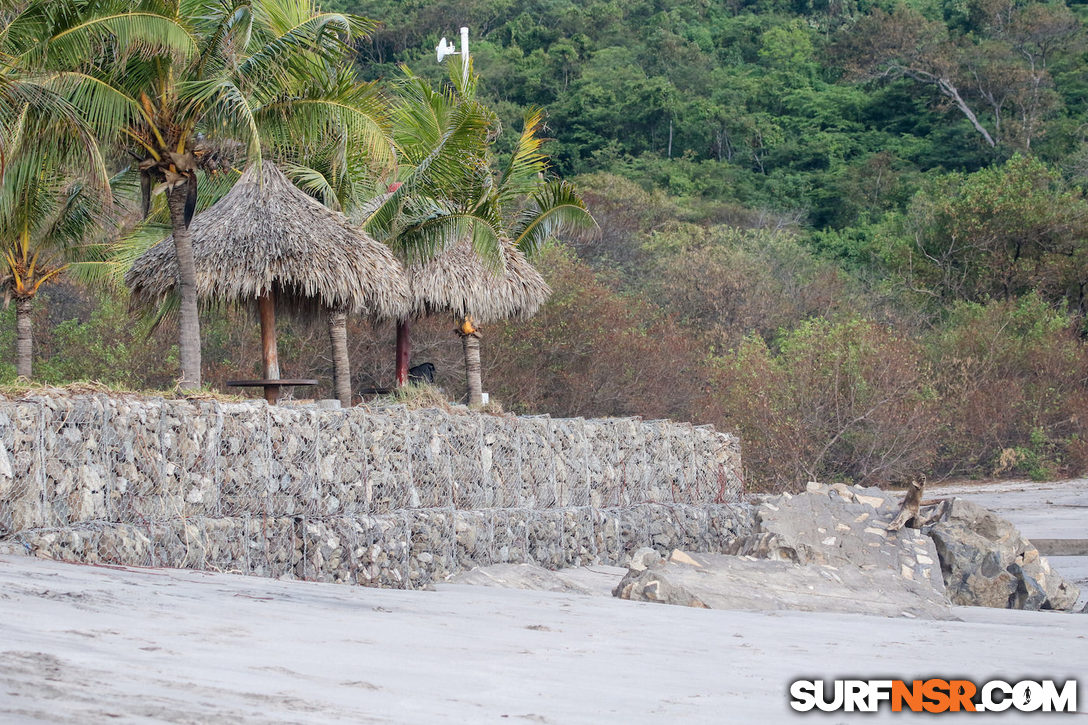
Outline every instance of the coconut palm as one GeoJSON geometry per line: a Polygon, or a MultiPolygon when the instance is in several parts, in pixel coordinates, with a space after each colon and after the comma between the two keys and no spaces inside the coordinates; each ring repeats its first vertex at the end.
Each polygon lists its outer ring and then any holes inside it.
{"type": "MultiPolygon", "coordinates": [[[[411,266],[434,258],[436,254],[463,239],[470,239],[475,251],[493,267],[502,267],[501,241],[489,224],[479,222],[472,210],[481,196],[486,174],[488,144],[498,130],[498,119],[489,109],[462,94],[453,86],[435,90],[429,83],[407,72],[399,84],[393,111],[393,135],[397,150],[398,166],[388,192],[375,198],[357,212],[367,230],[390,246],[406,266],[411,266]]],[[[396,385],[406,385],[410,345],[410,317],[405,317],[397,322],[396,385]]]]}
{"type": "MultiPolygon", "coordinates": [[[[108,198],[109,190],[105,163],[93,131],[76,108],[51,87],[50,78],[27,67],[20,57],[49,24],[49,7],[46,3],[35,6],[19,2],[0,5],[0,180],[10,171],[29,175],[9,190],[23,184],[34,184],[41,171],[40,164],[30,160],[35,154],[41,163],[60,164],[70,159],[79,169],[84,182],[89,182],[108,198]]],[[[7,202],[19,199],[18,195],[8,195],[7,202]]]]}
{"type": "MultiPolygon", "coordinates": [[[[548,179],[549,166],[547,157],[542,151],[543,113],[538,109],[529,109],[525,114],[522,132],[505,169],[482,185],[483,193],[471,211],[473,216],[492,229],[492,233],[503,241],[509,260],[518,262],[515,253],[531,260],[549,240],[559,234],[580,230],[595,230],[597,225],[573,185],[560,179],[548,179]]],[[[469,308],[453,309],[458,318],[457,332],[461,336],[464,351],[469,405],[482,404],[482,386],[478,321],[482,314],[469,308]]],[[[531,291],[538,288],[531,265],[527,262],[511,266],[508,262],[504,283],[511,286],[510,297],[524,300],[524,308],[511,308],[511,314],[530,316],[543,300],[538,301],[531,291]]],[[[495,160],[491,155],[488,168],[494,168],[495,160]]],[[[474,273],[466,268],[465,275],[474,273]]]]}
{"type": "Polygon", "coordinates": [[[188,226],[198,205],[197,171],[217,171],[233,162],[218,140],[239,140],[248,160],[259,163],[265,141],[290,138],[301,145],[317,142],[335,128],[366,147],[375,160],[390,157],[374,92],[363,85],[346,83],[337,68],[350,54],[349,41],[371,31],[373,23],[350,15],[318,12],[310,0],[100,0],[92,4],[75,0],[27,0],[25,13],[35,12],[46,18],[41,31],[12,54],[14,66],[34,71],[43,78],[42,84],[79,110],[100,139],[134,156],[141,176],[141,207],[146,214],[155,196],[165,197],[178,267],[180,387],[188,389],[200,386],[200,344],[195,265],[188,226]]]}
{"type": "Polygon", "coordinates": [[[16,318],[16,372],[20,377],[31,378],[33,374],[33,338],[32,315],[34,300],[43,286],[56,280],[74,264],[92,258],[91,236],[100,232],[107,223],[109,208],[98,191],[84,179],[66,176],[64,168],[35,154],[18,155],[18,148],[9,144],[8,172],[0,183],[0,284],[4,287],[5,303],[14,302],[16,318]]]}
{"type": "MultiPolygon", "coordinates": [[[[462,83],[459,69],[451,67],[450,86],[434,91],[426,82],[409,75],[400,87],[401,102],[394,111],[394,135],[401,163],[398,185],[367,215],[367,229],[392,246],[407,266],[413,282],[416,316],[444,310],[455,314],[464,349],[470,405],[482,402],[478,325],[481,316],[491,320],[514,315],[531,315],[547,295],[547,286],[527,261],[555,234],[574,229],[595,228],[595,223],[571,184],[547,178],[548,162],[542,151],[542,112],[532,108],[525,116],[524,127],[507,166],[499,174],[492,143],[501,131],[496,115],[475,100],[476,76],[470,73],[467,85],[462,83]],[[458,136],[466,128],[472,132],[458,136]]],[[[407,376],[410,319],[403,319],[397,327],[397,384],[404,385],[407,376]]]]}

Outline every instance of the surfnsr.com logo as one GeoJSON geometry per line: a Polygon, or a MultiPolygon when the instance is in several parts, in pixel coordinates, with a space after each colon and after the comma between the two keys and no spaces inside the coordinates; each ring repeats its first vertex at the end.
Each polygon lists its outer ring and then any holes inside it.
{"type": "Polygon", "coordinates": [[[827,682],[820,680],[798,680],[790,684],[790,705],[795,711],[806,712],[814,709],[827,712],[876,712],[884,703],[888,703],[892,712],[1000,712],[1010,710],[1022,712],[1075,712],[1077,705],[1077,681],[1071,679],[1059,685],[1055,680],[1024,680],[1013,683],[995,679],[978,685],[970,680],[933,678],[911,681],[884,679],[846,679],[827,682]]]}

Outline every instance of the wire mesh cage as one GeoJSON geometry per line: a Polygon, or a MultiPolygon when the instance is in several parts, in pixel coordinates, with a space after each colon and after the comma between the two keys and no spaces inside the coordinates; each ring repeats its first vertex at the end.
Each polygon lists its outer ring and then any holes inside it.
{"type": "Polygon", "coordinates": [[[357,581],[363,584],[388,588],[407,588],[408,582],[405,574],[407,567],[409,534],[405,519],[398,515],[384,514],[357,518],[358,526],[355,539],[358,555],[358,572],[357,581]]]}
{"type": "Polygon", "coordinates": [[[250,554],[249,517],[225,518],[204,517],[200,519],[206,545],[204,567],[209,570],[220,572],[248,574],[250,570],[249,559],[250,554]]]}
{"type": "Polygon", "coordinates": [[[443,579],[455,571],[454,530],[454,518],[451,510],[433,509],[417,509],[404,512],[409,538],[409,545],[407,555],[407,586],[414,589],[426,587],[435,581],[443,579]]]}
{"type": "Polygon", "coordinates": [[[144,528],[129,524],[88,524],[84,526],[96,528],[98,532],[96,544],[97,548],[97,564],[150,566],[152,542],[144,528]]]}
{"type": "Polygon", "coordinates": [[[559,548],[562,558],[560,567],[584,566],[599,563],[595,522],[595,509],[591,507],[561,509],[562,519],[561,539],[559,548]]]}
{"type": "Polygon", "coordinates": [[[170,486],[165,480],[162,433],[162,404],[158,401],[152,404],[125,398],[109,398],[106,404],[103,422],[102,443],[104,447],[105,476],[107,481],[107,517],[114,521],[135,524],[178,514],[183,507],[179,488],[170,486]]]}
{"type": "Polygon", "coordinates": [[[564,517],[562,509],[553,508],[551,509],[530,509],[524,510],[527,518],[526,527],[528,557],[530,561],[540,566],[551,569],[558,569],[564,565],[565,557],[562,550],[564,517]]]}
{"type": "Polygon", "coordinates": [[[205,568],[207,557],[207,539],[202,523],[199,519],[152,520],[148,523],[149,537],[151,544],[150,560],[152,565],[160,567],[201,569],[205,568]]]}
{"type": "Polygon", "coordinates": [[[589,486],[587,462],[588,454],[588,446],[584,431],[584,421],[578,417],[573,419],[551,419],[552,442],[557,496],[557,505],[561,507],[572,506],[585,506],[589,504],[589,486]]]}
{"type": "Polygon", "coordinates": [[[308,409],[267,406],[268,456],[267,465],[268,477],[265,482],[268,509],[273,515],[296,516],[315,516],[322,510],[317,460],[320,426],[317,411],[308,409]]]}
{"type": "Polygon", "coordinates": [[[669,507],[669,515],[676,533],[677,540],[673,548],[690,551],[700,551],[705,550],[708,528],[708,518],[705,507],[686,504],[675,504],[669,507]]]}
{"type": "Polygon", "coordinates": [[[699,500],[706,503],[724,504],[738,500],[744,492],[739,440],[733,435],[716,431],[711,426],[698,426],[692,431],[695,438],[695,487],[699,494],[699,500]]]}
{"type": "Polygon", "coordinates": [[[553,451],[551,418],[547,416],[527,416],[519,419],[517,425],[518,437],[520,441],[520,475],[521,487],[526,491],[518,496],[525,497],[525,505],[532,508],[543,509],[550,508],[558,505],[559,498],[556,485],[556,466],[553,451]]]}
{"type": "Polygon", "coordinates": [[[622,566],[628,562],[632,554],[640,548],[650,545],[649,523],[645,503],[635,506],[626,507],[617,511],[620,548],[620,558],[617,563],[622,566]]]}
{"type": "Polygon", "coordinates": [[[217,402],[164,401],[160,414],[160,448],[163,461],[163,486],[174,494],[176,507],[181,507],[187,516],[216,516],[221,512],[218,470],[219,443],[223,425],[223,415],[217,402]]]}
{"type": "Polygon", "coordinates": [[[592,518],[596,563],[618,566],[624,562],[625,552],[625,542],[622,532],[621,518],[622,514],[622,509],[592,509],[592,518]]]}
{"type": "Polygon", "coordinates": [[[456,570],[469,570],[475,567],[487,566],[493,563],[494,537],[492,516],[490,511],[458,510],[452,511],[454,546],[453,554],[456,570]]]}
{"type": "Polygon", "coordinates": [[[533,561],[548,567],[624,563],[637,548],[710,550],[751,527],[751,514],[741,502],[740,453],[736,438],[707,428],[636,419],[591,420],[479,415],[438,409],[409,410],[402,406],[342,410],[97,395],[46,395],[20,401],[0,401],[0,537],[15,538],[29,551],[72,560],[184,567],[392,587],[422,587],[460,570],[493,563],[533,561]]]}
{"type": "Polygon", "coordinates": [[[268,516],[272,510],[267,499],[270,446],[268,431],[269,419],[266,410],[254,411],[252,407],[242,404],[224,404],[222,408],[222,427],[220,435],[217,468],[219,479],[219,509],[224,516],[235,516],[251,513],[268,516]]]}
{"type": "Polygon", "coordinates": [[[450,441],[449,439],[451,476],[453,489],[453,505],[457,508],[469,509],[490,508],[496,506],[496,491],[485,484],[481,455],[482,441],[482,425],[476,416],[451,416],[450,441]]]}
{"type": "Polygon", "coordinates": [[[646,502],[648,495],[648,471],[651,467],[646,438],[647,429],[640,419],[631,418],[618,420],[614,423],[615,429],[615,457],[618,477],[617,506],[631,506],[646,502]]]}
{"type": "Polygon", "coordinates": [[[492,509],[492,563],[512,563],[519,564],[528,562],[528,527],[531,509],[492,509]]]}
{"type": "Polygon", "coordinates": [[[409,418],[406,434],[408,438],[407,449],[411,458],[410,504],[412,508],[440,508],[452,506],[453,496],[453,476],[451,468],[451,458],[453,451],[450,445],[451,432],[453,424],[448,414],[439,409],[415,411],[409,418]]]}
{"type": "Polygon", "coordinates": [[[671,428],[666,421],[642,421],[643,434],[647,459],[643,467],[642,476],[645,494],[644,503],[670,503],[675,502],[679,494],[676,476],[676,462],[673,457],[674,452],[671,437],[671,428]]]}
{"type": "Polygon", "coordinates": [[[661,436],[668,443],[670,467],[667,472],[671,492],[670,501],[676,504],[695,504],[704,503],[696,486],[695,470],[696,466],[694,429],[690,424],[670,422],[661,428],[661,436]]]}
{"type": "Polygon", "coordinates": [[[40,404],[22,403],[17,404],[4,402],[0,406],[0,501],[5,505],[0,505],[0,536],[27,529],[37,528],[44,525],[42,471],[43,461],[39,441],[43,423],[44,409],[40,404]]]}
{"type": "Polygon", "coordinates": [[[404,432],[407,426],[408,413],[401,405],[369,413],[366,420],[366,445],[367,474],[365,486],[368,509],[374,513],[388,513],[411,506],[411,499],[407,483],[411,480],[411,458],[407,449],[408,441],[404,432]]]}
{"type": "Polygon", "coordinates": [[[501,418],[490,416],[480,416],[481,442],[480,456],[483,484],[495,491],[494,505],[509,508],[532,508],[535,504],[535,497],[532,490],[523,477],[520,428],[516,418],[501,418]]]}
{"type": "Polygon", "coordinates": [[[618,505],[620,498],[620,472],[616,464],[618,442],[614,433],[620,427],[612,421],[584,420],[583,431],[586,443],[586,470],[589,488],[589,498],[588,505],[598,508],[618,505]]]}
{"type": "Polygon", "coordinates": [[[315,512],[319,515],[361,515],[369,512],[368,496],[368,467],[366,431],[368,415],[361,409],[327,411],[320,417],[318,435],[316,470],[322,495],[321,504],[315,512]]]}
{"type": "Polygon", "coordinates": [[[103,431],[103,408],[100,398],[84,397],[49,399],[43,401],[43,428],[39,443],[40,447],[44,521],[45,526],[64,526],[90,520],[106,518],[107,484],[104,474],[102,437],[103,431]]]}
{"type": "Polygon", "coordinates": [[[727,504],[712,504],[705,507],[707,519],[707,533],[704,545],[706,551],[714,553],[721,552],[726,545],[735,538],[752,535],[754,518],[748,504],[741,502],[727,504]]]}

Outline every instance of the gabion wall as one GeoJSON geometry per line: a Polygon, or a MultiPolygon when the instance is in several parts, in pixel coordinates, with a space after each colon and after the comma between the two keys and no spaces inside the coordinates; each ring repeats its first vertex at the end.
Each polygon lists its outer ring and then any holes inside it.
{"type": "Polygon", "coordinates": [[[708,428],[661,421],[498,416],[396,407],[340,410],[102,395],[56,395],[0,402],[0,537],[34,553],[70,560],[212,569],[262,575],[404,587],[417,587],[469,567],[502,562],[535,562],[549,567],[622,562],[640,546],[710,551],[746,527],[749,517],[740,503],[740,456],[737,438],[708,428]]]}

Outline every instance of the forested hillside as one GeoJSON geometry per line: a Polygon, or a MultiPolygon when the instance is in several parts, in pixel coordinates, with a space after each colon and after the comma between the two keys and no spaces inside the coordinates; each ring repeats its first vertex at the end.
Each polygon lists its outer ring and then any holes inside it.
{"type": "MultiPolygon", "coordinates": [[[[512,411],[556,414],[668,416],[740,430],[753,486],[792,486],[809,479],[896,480],[911,473],[1052,477],[1088,471],[1088,297],[1088,47],[1087,4],[1004,0],[931,0],[903,3],[844,0],[585,0],[327,0],[326,6],[379,20],[380,29],[356,46],[358,71],[386,83],[400,76],[399,63],[438,83],[448,72],[433,59],[437,41],[468,25],[481,97],[505,122],[499,148],[511,148],[526,108],[542,107],[556,173],[575,178],[602,232],[554,246],[538,262],[555,295],[536,318],[484,329],[484,385],[512,411]]],[[[46,379],[93,377],[139,386],[169,383],[167,335],[147,341],[126,322],[124,303],[106,294],[92,316],[55,303],[49,312],[60,325],[41,344],[57,356],[41,368],[46,379]],[[118,359],[147,362],[147,372],[117,380],[118,359]]],[[[222,312],[208,318],[205,358],[213,382],[235,375],[257,357],[254,332],[222,312]]],[[[356,387],[388,384],[393,360],[390,331],[354,321],[351,335],[356,387]]],[[[443,318],[419,329],[414,361],[434,360],[442,383],[459,392],[456,341],[443,318]]],[[[329,369],[320,331],[296,324],[281,342],[285,374],[313,375],[329,369]]],[[[10,360],[11,324],[3,325],[0,351],[10,360]]],[[[60,287],[57,298],[87,293],[60,287]]]]}

